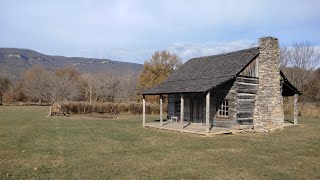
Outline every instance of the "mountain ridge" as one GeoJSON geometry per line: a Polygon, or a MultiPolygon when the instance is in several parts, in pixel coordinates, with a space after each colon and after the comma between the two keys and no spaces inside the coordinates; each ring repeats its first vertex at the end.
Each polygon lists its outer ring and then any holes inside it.
{"type": "Polygon", "coordinates": [[[107,59],[94,58],[82,57],[69,57],[57,55],[46,55],[30,49],[14,48],[0,48],[0,75],[6,76],[8,77],[19,78],[24,71],[30,68],[34,65],[39,64],[43,66],[48,69],[52,70],[69,66],[73,66],[81,72],[84,73],[89,73],[110,72],[118,74],[138,74],[142,70],[143,66],[142,64],[127,62],[118,61],[107,59]]]}

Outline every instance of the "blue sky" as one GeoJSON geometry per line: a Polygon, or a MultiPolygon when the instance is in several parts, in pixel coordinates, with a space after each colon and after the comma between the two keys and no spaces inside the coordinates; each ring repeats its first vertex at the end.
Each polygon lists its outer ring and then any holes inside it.
{"type": "Polygon", "coordinates": [[[32,49],[46,54],[70,56],[78,56],[102,58],[109,58],[115,60],[143,63],[156,50],[162,50],[166,49],[177,54],[184,60],[197,56],[208,55],[250,47],[257,43],[258,38],[262,36],[278,36],[281,46],[290,46],[293,42],[309,41],[316,46],[320,46],[320,0],[279,0],[275,1],[259,0],[162,0],[155,1],[151,0],[38,0],[1,0],[0,11],[0,47],[12,47],[32,49]]]}

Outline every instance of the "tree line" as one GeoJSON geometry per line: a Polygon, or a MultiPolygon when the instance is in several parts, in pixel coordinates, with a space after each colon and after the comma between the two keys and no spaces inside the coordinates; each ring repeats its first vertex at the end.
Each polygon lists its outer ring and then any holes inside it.
{"type": "Polygon", "coordinates": [[[137,85],[137,78],[130,75],[117,74],[112,72],[88,73],[81,73],[75,68],[71,66],[69,67],[53,70],[49,70],[40,65],[36,65],[23,72],[22,79],[16,80],[11,80],[5,77],[0,77],[0,103],[3,101],[10,102],[24,101],[33,102],[53,103],[59,101],[76,101],[99,102],[110,102],[128,100],[133,100],[137,85]]]}
{"type": "MultiPolygon", "coordinates": [[[[167,51],[156,51],[149,60],[145,61],[143,71],[139,74],[118,74],[111,72],[89,73],[80,73],[77,69],[72,66],[53,70],[49,70],[40,65],[36,65],[22,73],[21,79],[17,80],[11,80],[8,78],[0,76],[0,103],[2,103],[2,99],[7,102],[17,102],[17,101],[49,103],[51,104],[58,101],[75,101],[98,102],[120,102],[139,101],[141,98],[138,93],[143,89],[148,88],[160,83],[166,79],[169,75],[172,72],[179,67],[182,63],[181,59],[178,56],[167,51]]],[[[151,102],[155,102],[157,98],[149,97],[152,99],[151,102]]]]}
{"type": "MultiPolygon", "coordinates": [[[[12,102],[19,101],[33,101],[51,103],[58,101],[81,101],[92,102],[139,101],[142,97],[138,95],[141,90],[152,87],[162,82],[174,71],[182,65],[182,61],[177,55],[164,50],[165,51],[156,51],[149,59],[144,62],[144,67],[141,73],[137,76],[116,74],[111,72],[95,73],[81,73],[73,67],[68,67],[55,70],[50,70],[46,69],[40,65],[35,65],[23,73],[22,79],[13,81],[5,77],[0,76],[0,104],[3,100],[12,102]]],[[[308,42],[302,42],[300,43],[295,43],[290,47],[280,49],[280,68],[286,76],[303,94],[299,101],[308,102],[320,102],[320,52],[308,42]]],[[[158,102],[158,96],[148,96],[148,102],[158,102]]]]}

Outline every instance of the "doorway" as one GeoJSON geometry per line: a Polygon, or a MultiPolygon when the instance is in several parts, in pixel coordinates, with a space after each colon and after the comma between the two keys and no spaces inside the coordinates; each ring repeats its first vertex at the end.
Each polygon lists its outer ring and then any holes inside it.
{"type": "Polygon", "coordinates": [[[192,108],[191,109],[192,111],[191,112],[192,122],[195,123],[201,123],[202,121],[203,108],[203,104],[202,100],[193,100],[191,104],[192,108]]]}

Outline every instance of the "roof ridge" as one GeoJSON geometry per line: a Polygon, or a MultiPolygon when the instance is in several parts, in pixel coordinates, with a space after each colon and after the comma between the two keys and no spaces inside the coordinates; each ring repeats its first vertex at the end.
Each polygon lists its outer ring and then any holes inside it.
{"type": "Polygon", "coordinates": [[[231,77],[236,77],[233,75],[226,75],[224,76],[215,76],[209,77],[195,78],[186,79],[180,80],[172,80],[174,81],[170,80],[167,80],[167,82],[173,82],[184,81],[193,80],[208,79],[216,78],[231,77]]]}

